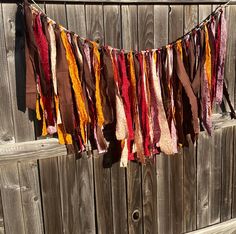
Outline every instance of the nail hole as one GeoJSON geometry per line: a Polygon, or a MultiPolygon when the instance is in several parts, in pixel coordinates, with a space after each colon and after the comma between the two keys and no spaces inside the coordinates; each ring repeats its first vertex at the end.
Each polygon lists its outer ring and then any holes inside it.
{"type": "Polygon", "coordinates": [[[140,211],[139,210],[135,210],[132,214],[132,218],[134,222],[138,222],[140,218],[140,211]]]}

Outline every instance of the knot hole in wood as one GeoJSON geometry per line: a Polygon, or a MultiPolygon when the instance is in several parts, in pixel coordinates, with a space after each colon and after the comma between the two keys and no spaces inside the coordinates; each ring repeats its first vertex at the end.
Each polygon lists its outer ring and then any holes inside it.
{"type": "Polygon", "coordinates": [[[141,217],[140,211],[136,209],[136,210],[133,211],[132,215],[132,219],[134,222],[138,222],[140,219],[140,215],[141,217]]]}

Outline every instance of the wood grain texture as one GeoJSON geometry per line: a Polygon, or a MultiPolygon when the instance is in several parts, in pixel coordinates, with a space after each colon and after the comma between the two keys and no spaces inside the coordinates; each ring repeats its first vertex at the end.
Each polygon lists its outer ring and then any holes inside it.
{"type": "MultiPolygon", "coordinates": [[[[160,0],[156,1],[152,0],[142,0],[142,3],[145,3],[162,4],[167,3],[165,4],[172,3],[180,4],[193,3],[201,3],[203,4],[207,2],[204,0],[167,0],[160,0]]],[[[100,0],[102,1],[94,0],[67,0],[67,2],[81,2],[92,3],[90,2],[97,3],[116,3],[114,4],[121,3],[140,3],[140,1],[138,0],[100,0]]],[[[207,3],[217,3],[217,2],[221,3],[225,3],[227,1],[217,0],[208,0],[207,3]]],[[[63,0],[39,0],[36,2],[51,2],[56,1],[54,2],[62,1],[63,3],[63,0]]],[[[236,1],[234,0],[232,0],[232,3],[235,3],[236,1]]],[[[8,0],[10,1],[12,0],[8,0]]]]}
{"type": "Polygon", "coordinates": [[[221,160],[223,156],[221,152],[222,144],[222,129],[218,129],[213,132],[213,133],[212,137],[209,137],[208,142],[209,140],[209,144],[212,149],[210,168],[210,173],[209,190],[210,188],[209,195],[209,208],[210,206],[209,215],[209,223],[212,225],[220,222],[221,197],[221,188],[222,190],[221,181],[221,160]]]}
{"type": "MultiPolygon", "coordinates": [[[[156,177],[156,172],[155,163],[152,161],[147,161],[146,165],[142,166],[142,192],[143,214],[143,233],[154,233],[157,229],[157,214],[156,205],[157,203],[156,198],[157,194],[156,177]]],[[[147,48],[154,48],[154,5],[138,5],[138,32],[139,50],[143,50],[147,48]]]]}
{"type": "Polygon", "coordinates": [[[46,14],[53,20],[65,27],[67,27],[66,13],[65,4],[51,4],[49,3],[45,5],[46,10],[46,14]]]}
{"type": "Polygon", "coordinates": [[[105,168],[103,167],[103,163],[104,155],[99,155],[96,150],[95,150],[93,154],[94,158],[94,174],[95,192],[96,212],[96,216],[97,232],[100,234],[108,234],[113,233],[113,221],[112,200],[111,178],[110,168],[105,168]]]}
{"type": "Polygon", "coordinates": [[[234,142],[234,150],[233,148],[234,152],[233,165],[233,180],[232,184],[233,183],[232,187],[233,191],[232,196],[232,218],[235,218],[236,216],[236,126],[234,126],[234,136],[233,134],[234,142]]]}
{"type": "Polygon", "coordinates": [[[158,232],[157,231],[157,198],[157,184],[156,169],[155,164],[153,160],[147,160],[146,164],[142,167],[142,187],[143,207],[143,227],[144,233],[150,234],[158,232]]]}
{"type": "MultiPolygon", "coordinates": [[[[235,68],[236,60],[235,52],[236,50],[236,42],[235,38],[236,38],[235,26],[236,10],[236,6],[230,6],[227,10],[226,16],[228,20],[228,31],[227,50],[226,55],[225,74],[225,78],[227,87],[232,104],[236,109],[236,87],[235,89],[236,83],[236,66],[235,68]]],[[[228,106],[227,105],[227,110],[229,110],[228,106]]]]}
{"type": "Polygon", "coordinates": [[[159,48],[167,44],[168,42],[168,12],[169,10],[168,6],[162,5],[154,5],[154,48],[159,48]]]}
{"type": "Polygon", "coordinates": [[[210,161],[212,152],[212,148],[211,147],[209,148],[208,142],[208,138],[207,133],[203,132],[202,132],[199,137],[197,147],[197,229],[208,226],[209,224],[209,191],[210,169],[210,161]]]}
{"type": "MultiPolygon", "coordinates": [[[[136,234],[143,233],[143,226],[142,203],[142,191],[141,182],[142,184],[141,175],[141,165],[137,163],[133,162],[129,162],[126,170],[127,174],[126,181],[127,179],[127,203],[128,225],[128,233],[132,234],[136,234]]],[[[137,16],[138,12],[137,6],[132,6],[122,6],[122,42],[123,46],[127,49],[131,48],[138,49],[139,46],[138,41],[138,20],[137,16]]]]}
{"type": "Polygon", "coordinates": [[[183,150],[184,175],[184,179],[183,184],[184,182],[183,195],[183,224],[184,232],[188,232],[191,231],[196,230],[196,223],[197,214],[196,210],[197,204],[197,198],[196,194],[197,190],[197,176],[196,178],[197,173],[196,168],[197,168],[196,163],[196,144],[191,144],[190,142],[189,147],[185,147],[183,150]]]}
{"type": "MultiPolygon", "coordinates": [[[[93,157],[88,157],[86,153],[82,156],[83,157],[76,161],[77,173],[77,186],[79,197],[78,203],[79,211],[79,215],[78,219],[76,223],[77,223],[79,229],[79,233],[83,233],[94,234],[96,233],[95,218],[95,206],[94,187],[93,161],[93,157]]],[[[99,215],[99,213],[96,214],[97,215],[99,215]]]]}
{"type": "Polygon", "coordinates": [[[18,164],[19,178],[21,195],[23,214],[24,219],[25,233],[31,234],[32,233],[39,234],[44,233],[43,224],[41,197],[39,184],[39,180],[38,167],[37,160],[33,160],[31,161],[23,162],[19,162],[18,164]]]}
{"type": "Polygon", "coordinates": [[[60,184],[58,172],[58,161],[56,156],[55,158],[45,159],[39,160],[40,185],[41,189],[43,209],[44,225],[44,227],[45,233],[52,234],[57,233],[59,234],[64,233],[63,231],[62,212],[61,207],[60,184]]]}
{"type": "MultiPolygon", "coordinates": [[[[78,211],[78,216],[76,221],[75,221],[78,233],[87,233],[92,234],[96,233],[95,220],[95,206],[94,187],[93,164],[92,157],[88,157],[88,155],[85,151],[83,154],[82,152],[82,157],[76,160],[76,178],[77,188],[74,199],[76,197],[77,201],[74,206],[78,211]],[[76,194],[80,194],[77,197],[76,194]]],[[[87,37],[86,22],[85,6],[81,5],[67,4],[66,6],[68,27],[75,32],[84,37],[87,37]]]]}
{"type": "Polygon", "coordinates": [[[11,96],[10,92],[8,70],[7,55],[6,53],[4,28],[3,19],[2,4],[0,4],[0,65],[1,75],[0,96],[0,123],[1,121],[0,130],[0,144],[4,144],[10,142],[14,142],[14,135],[12,105],[11,100],[11,96]]]}
{"type": "MultiPolygon", "coordinates": [[[[157,208],[156,206],[157,214],[157,221],[158,233],[171,233],[172,227],[170,223],[170,213],[171,215],[170,198],[171,194],[170,189],[170,184],[169,163],[169,159],[165,154],[161,154],[156,157],[156,166],[157,188],[157,208]]],[[[154,5],[154,43],[155,47],[161,47],[168,43],[168,16],[169,10],[168,6],[158,6],[154,5]]]]}
{"type": "Polygon", "coordinates": [[[129,233],[132,234],[139,234],[143,233],[143,224],[142,197],[142,191],[141,182],[142,184],[141,166],[139,163],[131,162],[128,164],[127,171],[127,195],[128,215],[128,223],[129,233]]]}
{"type": "Polygon", "coordinates": [[[103,8],[104,14],[104,34],[105,38],[104,43],[113,47],[120,48],[121,46],[121,29],[120,6],[116,5],[111,5],[113,6],[107,5],[106,4],[103,8]]]}
{"type": "Polygon", "coordinates": [[[0,205],[0,234],[4,234],[5,232],[4,222],[3,211],[2,200],[1,191],[0,194],[0,202],[1,200],[0,205]]]}
{"type": "Polygon", "coordinates": [[[236,219],[231,219],[231,220],[218,224],[205,228],[195,231],[187,233],[189,234],[224,234],[235,234],[236,228],[236,219]]]}
{"type": "Polygon", "coordinates": [[[103,9],[101,5],[89,5],[89,4],[85,6],[86,10],[86,20],[87,34],[87,38],[91,39],[91,40],[99,42],[100,46],[101,45],[104,43],[104,39],[103,20],[103,9]]]}
{"type": "MultiPolygon", "coordinates": [[[[184,184],[183,177],[183,151],[179,152],[181,153],[169,157],[169,162],[170,184],[170,190],[171,196],[170,194],[171,217],[171,221],[170,221],[172,228],[172,232],[177,234],[183,232],[183,182],[184,184]]],[[[171,5],[169,12],[169,41],[175,40],[182,35],[184,30],[183,13],[184,8],[180,4],[180,6],[171,5]]]]}
{"type": "Polygon", "coordinates": [[[74,234],[79,233],[80,227],[78,224],[80,210],[79,203],[79,199],[80,195],[78,192],[77,184],[76,167],[75,155],[66,155],[68,156],[64,156],[58,157],[58,167],[60,186],[61,202],[62,222],[63,228],[63,232],[66,233],[74,234]]]}
{"type": "MultiPolygon", "coordinates": [[[[118,162],[112,165],[111,170],[111,181],[112,203],[113,227],[113,234],[125,233],[123,234],[128,233],[127,220],[127,204],[126,193],[125,168],[120,168],[120,163],[118,162]]],[[[118,48],[121,48],[121,17],[120,6],[116,5],[109,6],[105,4],[104,9],[104,27],[105,43],[118,48]]]]}
{"type": "Polygon", "coordinates": [[[14,137],[16,142],[20,142],[35,139],[34,132],[33,123],[29,119],[28,114],[28,110],[24,113],[18,110],[17,105],[16,87],[15,72],[15,53],[14,55],[15,47],[15,16],[17,5],[15,4],[2,4],[3,20],[4,26],[4,30],[6,46],[7,58],[7,62],[10,92],[12,105],[13,120],[14,132],[14,137]]]}
{"type": "Polygon", "coordinates": [[[122,5],[121,7],[121,11],[122,31],[122,47],[127,50],[133,49],[131,50],[137,50],[138,48],[138,33],[137,14],[137,5],[122,5]]]}
{"type": "Polygon", "coordinates": [[[23,212],[22,208],[21,191],[18,172],[17,163],[12,163],[4,166],[1,166],[0,182],[1,188],[1,194],[3,207],[4,221],[5,232],[8,234],[25,234],[24,219],[23,212]]]}
{"type": "Polygon", "coordinates": [[[230,219],[232,215],[231,213],[232,197],[232,180],[233,172],[232,174],[233,168],[233,157],[234,153],[233,148],[234,148],[233,143],[233,133],[234,128],[232,127],[222,128],[222,155],[223,155],[221,163],[222,163],[222,177],[221,204],[221,216],[220,218],[221,222],[225,221],[230,219]]]}
{"type": "MultiPolygon", "coordinates": [[[[189,231],[196,230],[196,190],[197,186],[196,173],[196,144],[189,143],[189,147],[187,149],[187,147],[183,149],[183,164],[184,176],[183,174],[184,179],[183,184],[184,182],[183,195],[183,203],[184,211],[183,215],[184,219],[183,222],[184,230],[185,232],[189,231]]],[[[184,33],[186,33],[190,30],[196,25],[198,24],[198,6],[196,5],[185,5],[184,8],[184,33]]]]}
{"type": "Polygon", "coordinates": [[[66,4],[66,12],[68,25],[68,29],[74,32],[80,36],[82,37],[86,37],[86,24],[85,11],[85,7],[83,4],[77,5],[79,4],[66,4]]]}
{"type": "Polygon", "coordinates": [[[154,44],[154,6],[152,5],[139,5],[138,8],[138,34],[139,46],[139,50],[143,50],[153,48],[154,44]]]}
{"type": "Polygon", "coordinates": [[[59,145],[58,140],[54,138],[50,139],[49,139],[34,141],[24,142],[20,143],[16,143],[1,145],[0,148],[0,163],[7,163],[11,161],[20,161],[28,159],[36,159],[52,157],[60,156],[64,156],[67,154],[66,147],[63,145],[59,145]]]}

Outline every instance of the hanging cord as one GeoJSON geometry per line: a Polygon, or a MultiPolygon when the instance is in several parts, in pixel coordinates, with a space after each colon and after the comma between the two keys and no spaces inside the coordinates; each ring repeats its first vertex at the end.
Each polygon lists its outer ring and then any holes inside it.
{"type": "MultiPolygon", "coordinates": [[[[188,32],[179,38],[172,42],[167,44],[168,45],[161,47],[163,48],[174,45],[180,40],[182,40],[187,36],[193,33],[193,31],[198,30],[200,30],[202,26],[203,26],[211,20],[212,16],[214,16],[222,9],[228,7],[230,3],[233,0],[230,0],[225,3],[226,4],[220,5],[209,15],[196,26],[188,32]]],[[[37,7],[31,6],[31,8],[37,12],[41,12],[48,17],[47,18],[47,19],[55,24],[58,24],[54,20],[47,16],[43,9],[33,0],[31,0],[34,4],[37,7]]],[[[92,41],[86,38],[84,38],[75,33],[74,34],[74,35],[85,41],[89,42],[93,42],[92,41]]],[[[70,31],[61,25],[59,24],[61,29],[62,29],[65,31],[70,33],[72,31],[70,31]]],[[[117,50],[119,51],[123,51],[128,52],[128,50],[121,49],[112,47],[112,48],[117,50]]],[[[162,49],[160,48],[159,48],[160,50],[162,49]]]]}

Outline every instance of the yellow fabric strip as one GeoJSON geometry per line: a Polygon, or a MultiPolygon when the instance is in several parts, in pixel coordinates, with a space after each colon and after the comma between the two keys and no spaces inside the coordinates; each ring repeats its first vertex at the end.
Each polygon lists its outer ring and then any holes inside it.
{"type": "Polygon", "coordinates": [[[47,134],[47,128],[46,123],[45,112],[43,102],[41,96],[40,99],[40,104],[43,114],[43,121],[42,132],[42,136],[46,136],[47,134]]]}
{"type": "Polygon", "coordinates": [[[37,120],[41,120],[40,109],[40,105],[38,97],[36,100],[36,116],[37,120]]]}
{"type": "Polygon", "coordinates": [[[72,84],[72,87],[74,91],[75,98],[77,109],[79,113],[80,125],[81,136],[85,144],[86,142],[87,144],[86,133],[86,126],[90,121],[89,115],[88,114],[86,110],[84,99],[81,82],[80,82],[78,70],[75,58],[70,44],[66,34],[62,29],[61,34],[62,41],[66,51],[66,56],[68,63],[69,67],[69,71],[72,84]]]}
{"type": "Polygon", "coordinates": [[[209,38],[207,26],[205,25],[204,29],[205,31],[205,35],[206,51],[206,59],[205,63],[206,67],[206,72],[208,83],[209,92],[211,92],[211,51],[209,42],[209,38]]]}
{"type": "Polygon", "coordinates": [[[181,42],[183,41],[179,40],[176,42],[177,49],[180,54],[181,58],[182,61],[183,59],[182,45],[181,42]]]}
{"type": "Polygon", "coordinates": [[[98,44],[95,42],[91,42],[93,46],[93,53],[94,57],[93,60],[93,64],[95,76],[95,95],[96,101],[97,119],[97,123],[99,127],[102,127],[104,123],[104,116],[102,108],[101,100],[100,85],[100,54],[98,50],[98,44]]]}

